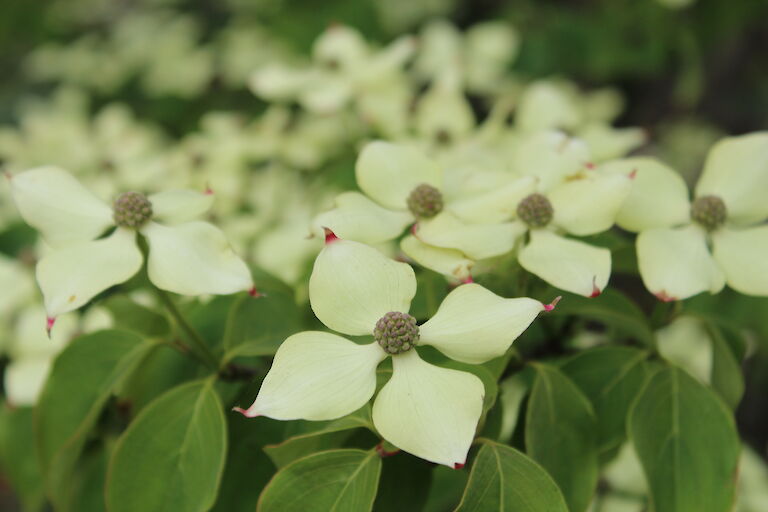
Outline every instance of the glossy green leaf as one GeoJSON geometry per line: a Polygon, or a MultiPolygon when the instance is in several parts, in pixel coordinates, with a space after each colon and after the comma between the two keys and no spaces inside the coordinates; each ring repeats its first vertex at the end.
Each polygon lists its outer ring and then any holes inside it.
{"type": "Polygon", "coordinates": [[[256,298],[246,295],[238,298],[230,310],[227,319],[224,341],[225,356],[228,360],[241,356],[273,355],[282,342],[290,335],[301,329],[301,315],[291,290],[276,286],[263,289],[265,296],[256,298]]]}
{"type": "Polygon", "coordinates": [[[374,450],[368,452],[355,449],[342,449],[321,452],[299,459],[279,471],[264,490],[257,507],[257,512],[362,512],[371,510],[376,496],[381,468],[381,460],[374,450]]]}
{"type": "Polygon", "coordinates": [[[423,460],[402,451],[399,451],[382,459],[382,469],[378,492],[374,507],[377,512],[400,512],[406,510],[423,510],[429,495],[434,468],[431,464],[425,464],[423,460]],[[407,486],[402,484],[408,482],[407,486]]]}
{"type": "Polygon", "coordinates": [[[596,444],[597,423],[590,402],[573,382],[556,368],[547,365],[536,364],[536,375],[528,405],[525,429],[526,452],[547,470],[561,489],[571,512],[581,512],[586,509],[592,497],[598,479],[598,464],[596,444]]]}
{"type": "Polygon", "coordinates": [[[627,347],[612,346],[598,348],[580,353],[563,364],[561,369],[580,389],[590,399],[596,415],[598,448],[601,453],[617,446],[626,438],[626,418],[631,405],[643,386],[648,376],[648,370],[645,361],[648,355],[645,351],[627,347]]]}
{"type": "Polygon", "coordinates": [[[628,431],[644,470],[651,492],[654,512],[724,512],[730,510],[733,504],[736,473],[740,444],[732,415],[715,394],[679,368],[670,367],[660,370],[651,379],[637,400],[630,414],[628,425],[628,431]]]}
{"type": "Polygon", "coordinates": [[[596,321],[612,327],[626,335],[636,339],[649,346],[654,344],[655,336],[645,315],[635,303],[623,294],[608,287],[600,296],[593,298],[586,298],[570,294],[562,300],[551,314],[555,316],[567,315],[580,317],[596,321]]]}
{"type": "Polygon", "coordinates": [[[711,322],[706,322],[705,327],[710,335],[712,346],[712,356],[711,385],[730,408],[735,409],[738,405],[743,395],[745,387],[744,378],[740,364],[730,342],[727,337],[731,333],[711,322]]]}
{"type": "Polygon", "coordinates": [[[339,419],[327,421],[296,421],[288,423],[285,432],[286,436],[282,442],[264,447],[264,450],[278,468],[282,468],[297,459],[312,453],[333,448],[338,448],[352,433],[352,429],[363,428],[374,429],[371,417],[371,404],[367,404],[360,409],[339,419]]]}
{"type": "Polygon", "coordinates": [[[228,452],[220,489],[212,512],[253,512],[262,491],[277,469],[263,449],[265,444],[278,442],[282,439],[284,427],[287,422],[274,421],[264,418],[255,420],[234,412],[225,414],[228,425],[228,452]]]}
{"type": "Polygon", "coordinates": [[[144,336],[153,337],[157,337],[165,335],[170,332],[170,325],[166,317],[137,303],[122,295],[116,295],[105,301],[103,305],[109,310],[114,320],[115,327],[122,330],[132,331],[144,336]]]}
{"type": "Polygon", "coordinates": [[[41,464],[45,475],[49,496],[55,504],[63,504],[72,471],[82,450],[108,399],[155,345],[144,341],[137,334],[121,331],[107,330],[80,337],[69,344],[56,359],[35,410],[35,427],[41,464]]]}
{"type": "Polygon", "coordinates": [[[11,408],[6,404],[0,404],[0,471],[19,500],[23,505],[25,510],[30,512],[41,510],[45,501],[43,481],[38,458],[34,456],[33,415],[32,409],[28,407],[11,408]]]}
{"type": "Polygon", "coordinates": [[[162,395],[145,408],[120,438],[110,461],[106,490],[107,509],[111,512],[166,512],[202,512],[210,509],[215,500],[225,460],[227,439],[223,407],[214,389],[212,379],[187,383],[162,395]]]}
{"type": "Polygon", "coordinates": [[[515,449],[495,442],[485,441],[473,463],[472,470],[462,500],[455,512],[567,512],[568,508],[562,494],[557,485],[547,471],[529,457],[515,449]]]}

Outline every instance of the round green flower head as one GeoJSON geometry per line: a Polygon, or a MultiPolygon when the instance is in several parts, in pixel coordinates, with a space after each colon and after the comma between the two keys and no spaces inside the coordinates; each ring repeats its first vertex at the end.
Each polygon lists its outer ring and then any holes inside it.
{"type": "Polygon", "coordinates": [[[692,204],[691,209],[691,216],[692,220],[703,226],[706,230],[711,231],[715,230],[725,222],[727,213],[725,204],[720,197],[712,195],[697,197],[692,204]]]}
{"type": "Polygon", "coordinates": [[[389,312],[377,321],[373,334],[375,339],[386,353],[393,355],[404,353],[414,347],[419,338],[419,330],[414,317],[406,313],[396,312],[389,312]]]}
{"type": "Polygon", "coordinates": [[[517,216],[531,228],[539,228],[544,227],[551,222],[554,212],[552,205],[547,197],[538,193],[533,193],[521,200],[517,207],[517,216]]]}
{"type": "Polygon", "coordinates": [[[443,200],[441,192],[436,188],[427,184],[421,184],[412,190],[407,200],[407,205],[410,211],[418,218],[429,218],[433,217],[442,211],[443,207],[443,200]]]}
{"type": "Polygon", "coordinates": [[[118,196],[113,205],[113,217],[115,222],[118,226],[135,229],[142,227],[146,222],[150,220],[153,214],[152,205],[145,195],[138,192],[125,192],[118,196]]]}

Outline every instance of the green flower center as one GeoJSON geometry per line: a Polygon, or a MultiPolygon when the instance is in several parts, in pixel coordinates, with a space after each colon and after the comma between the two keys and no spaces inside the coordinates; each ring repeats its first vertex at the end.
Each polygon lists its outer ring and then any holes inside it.
{"type": "Polygon", "coordinates": [[[538,193],[533,193],[521,200],[517,207],[517,216],[531,228],[540,228],[545,226],[550,223],[553,217],[554,211],[551,203],[546,196],[538,193]]]}
{"type": "Polygon", "coordinates": [[[443,207],[443,200],[441,192],[436,188],[427,184],[421,184],[412,190],[407,200],[407,205],[410,211],[418,218],[429,218],[433,217],[442,211],[443,207]]]}
{"type": "Polygon", "coordinates": [[[419,339],[419,330],[414,317],[406,313],[396,312],[389,312],[377,321],[373,334],[376,340],[385,352],[391,355],[400,354],[406,352],[414,347],[419,339]]]}
{"type": "Polygon", "coordinates": [[[125,192],[117,197],[113,205],[113,217],[115,222],[118,226],[135,229],[142,227],[145,223],[151,219],[153,212],[151,203],[146,196],[138,192],[125,192]]]}
{"type": "Polygon", "coordinates": [[[712,231],[719,227],[725,222],[727,214],[726,205],[720,197],[711,195],[696,198],[692,204],[691,209],[691,218],[707,230],[712,231]]]}

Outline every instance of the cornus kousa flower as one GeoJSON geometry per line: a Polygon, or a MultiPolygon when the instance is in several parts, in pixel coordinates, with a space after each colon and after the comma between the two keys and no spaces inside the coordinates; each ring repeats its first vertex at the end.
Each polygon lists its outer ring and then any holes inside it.
{"type": "Polygon", "coordinates": [[[248,417],[264,416],[281,420],[329,420],[349,414],[366,404],[376,391],[376,368],[387,357],[392,357],[393,375],[378,393],[372,409],[373,422],[381,436],[399,448],[427,460],[453,467],[460,467],[464,464],[482,409],[484,390],[482,382],[470,373],[436,366],[426,362],[419,356],[419,347],[429,344],[456,361],[478,364],[502,355],[539,313],[554,308],[529,298],[504,299],[476,284],[461,284],[445,298],[434,317],[419,326],[408,311],[416,290],[416,279],[411,266],[387,258],[375,249],[360,243],[338,239],[329,231],[325,246],[316,259],[309,285],[310,303],[317,317],[330,329],[350,336],[373,335],[375,342],[359,345],[335,334],[313,331],[299,333],[288,338],[280,347],[255,401],[247,410],[237,409],[248,417]]]}
{"type": "Polygon", "coordinates": [[[253,288],[250,271],[242,260],[233,252],[221,231],[207,222],[193,221],[212,205],[212,195],[188,190],[173,190],[146,196],[138,192],[126,192],[117,197],[111,207],[92,194],[67,172],[55,167],[40,167],[9,177],[12,196],[24,220],[39,231],[44,239],[52,248],[37,264],[36,277],[43,293],[50,328],[58,315],[79,308],[105,289],[125,281],[138,272],[143,260],[137,241],[137,234],[143,236],[149,247],[147,264],[149,279],[159,288],[184,295],[227,294],[253,288]]]}
{"type": "Polygon", "coordinates": [[[640,273],[646,287],[660,299],[666,301],[684,299],[705,291],[716,294],[727,284],[735,290],[748,295],[768,295],[768,200],[768,131],[726,138],[712,146],[691,200],[685,183],[678,173],[650,158],[632,158],[606,164],[604,172],[624,173],[628,169],[636,169],[637,183],[616,219],[621,227],[639,233],[636,246],[640,273]]]}
{"type": "MultiPolygon", "coordinates": [[[[570,238],[563,235],[586,236],[604,232],[613,225],[617,213],[630,191],[632,173],[603,173],[583,167],[577,171],[562,175],[556,180],[552,174],[536,176],[538,186],[532,186],[530,192],[508,206],[501,216],[498,209],[489,208],[493,203],[476,206],[475,214],[479,221],[492,222],[505,221],[495,226],[504,226],[508,233],[502,238],[488,239],[497,235],[489,229],[483,233],[475,226],[447,217],[419,223],[414,235],[430,246],[458,249],[467,254],[468,244],[492,248],[484,257],[497,256],[511,251],[522,240],[517,256],[520,266],[558,288],[589,297],[598,296],[606,285],[610,276],[611,258],[609,250],[570,238]],[[543,185],[552,182],[550,188],[543,185]],[[477,235],[470,238],[468,232],[477,235]]],[[[510,176],[509,183],[514,187],[520,181],[510,176]]]]}
{"type": "Polygon", "coordinates": [[[450,175],[444,175],[443,168],[434,161],[410,146],[374,141],[365,146],[356,163],[356,177],[358,185],[365,195],[357,192],[345,192],[337,197],[335,208],[316,217],[313,228],[317,234],[326,226],[342,238],[370,244],[375,244],[397,239],[409,225],[430,223],[433,231],[458,243],[443,248],[425,246],[419,238],[406,237],[401,246],[406,253],[424,265],[462,280],[468,279],[472,260],[487,258],[510,250],[503,240],[513,240],[517,234],[514,226],[498,223],[479,224],[471,222],[488,218],[499,219],[510,213],[512,206],[535,189],[536,180],[531,177],[505,181],[500,187],[493,187],[500,182],[478,172],[474,184],[469,180],[462,180],[462,187],[456,184],[458,172],[450,175]]]}

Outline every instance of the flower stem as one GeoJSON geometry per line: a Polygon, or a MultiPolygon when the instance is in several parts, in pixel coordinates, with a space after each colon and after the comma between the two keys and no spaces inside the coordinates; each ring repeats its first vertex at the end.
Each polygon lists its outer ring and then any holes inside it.
{"type": "Polygon", "coordinates": [[[202,362],[208,366],[213,370],[219,371],[219,362],[200,335],[196,331],[186,320],[177,307],[167,292],[154,286],[157,296],[174,319],[176,323],[186,335],[190,343],[193,354],[202,362]]]}

